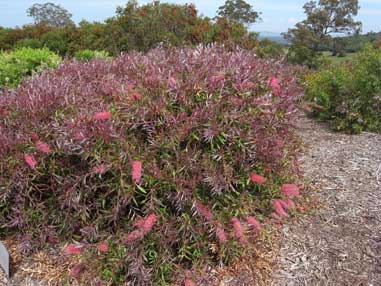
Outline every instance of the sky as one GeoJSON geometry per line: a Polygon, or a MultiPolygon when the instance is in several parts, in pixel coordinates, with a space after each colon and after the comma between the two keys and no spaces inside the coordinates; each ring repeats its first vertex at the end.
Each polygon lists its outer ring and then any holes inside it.
{"type": "MultiPolygon", "coordinates": [[[[0,0],[0,26],[10,27],[19,26],[32,22],[31,18],[27,17],[26,12],[27,8],[36,3],[52,2],[61,5],[71,12],[75,21],[78,22],[84,19],[91,21],[102,21],[115,14],[115,10],[118,5],[125,5],[128,0],[46,0],[35,1],[25,0],[0,0]]],[[[253,6],[255,10],[262,13],[260,22],[253,25],[250,29],[260,32],[265,32],[280,33],[286,31],[304,18],[302,6],[308,1],[306,0],[245,0],[253,6]]],[[[361,8],[357,19],[362,21],[363,25],[363,32],[376,31],[381,31],[381,0],[359,0],[361,8]]],[[[205,16],[214,17],[219,6],[223,5],[226,0],[163,0],[160,2],[166,2],[182,4],[189,3],[194,3],[201,14],[205,16]]],[[[143,4],[151,2],[150,0],[139,0],[138,3],[143,4]]]]}

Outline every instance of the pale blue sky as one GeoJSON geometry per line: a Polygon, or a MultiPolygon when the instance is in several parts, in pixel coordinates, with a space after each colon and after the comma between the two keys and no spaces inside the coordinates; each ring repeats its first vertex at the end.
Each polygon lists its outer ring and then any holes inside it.
{"type": "MultiPolygon", "coordinates": [[[[0,26],[6,26],[10,27],[30,23],[31,19],[26,16],[26,9],[35,3],[53,2],[62,5],[72,13],[76,22],[85,19],[91,21],[95,20],[101,21],[114,15],[115,9],[117,5],[124,5],[128,0],[50,0],[46,1],[42,0],[38,1],[20,0],[0,0],[0,26]]],[[[251,28],[256,31],[263,31],[280,33],[285,31],[296,23],[304,18],[302,7],[307,0],[245,0],[249,3],[253,5],[256,10],[262,12],[262,21],[251,28]]],[[[363,23],[363,28],[364,32],[372,31],[381,31],[381,0],[360,0],[361,9],[358,17],[363,23]]],[[[162,0],[161,2],[182,3],[195,3],[200,13],[207,16],[214,17],[217,9],[220,6],[226,1],[222,0],[170,0],[166,1],[162,0]]],[[[140,4],[151,2],[150,0],[139,0],[140,4]]]]}

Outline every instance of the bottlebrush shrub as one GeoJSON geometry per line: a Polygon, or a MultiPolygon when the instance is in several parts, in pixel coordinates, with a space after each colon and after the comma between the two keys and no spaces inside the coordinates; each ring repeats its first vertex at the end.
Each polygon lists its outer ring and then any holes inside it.
{"type": "Polygon", "coordinates": [[[205,47],[177,49],[155,49],[146,54],[130,53],[110,61],[96,60],[86,63],[66,62],[58,68],[22,84],[15,90],[6,92],[0,99],[0,215],[0,223],[5,231],[18,233],[24,251],[30,251],[48,241],[75,239],[84,243],[98,244],[113,235],[106,257],[102,261],[103,273],[119,273],[123,279],[145,285],[162,280],[173,281],[175,265],[186,268],[203,263],[226,261],[240,251],[243,242],[250,242],[257,233],[249,230],[246,220],[249,216],[261,220],[272,211],[272,200],[280,195],[280,184],[296,172],[295,156],[297,144],[292,125],[294,103],[301,93],[296,78],[297,69],[277,62],[259,59],[251,52],[242,50],[227,51],[222,47],[205,47]],[[253,173],[266,177],[260,185],[249,178],[253,173]],[[278,83],[274,88],[269,82],[278,83]]]}

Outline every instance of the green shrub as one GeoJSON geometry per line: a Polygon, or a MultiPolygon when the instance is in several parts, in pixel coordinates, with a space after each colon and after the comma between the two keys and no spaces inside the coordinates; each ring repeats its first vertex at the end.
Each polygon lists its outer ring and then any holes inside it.
{"type": "Polygon", "coordinates": [[[22,39],[16,42],[15,47],[15,49],[20,49],[25,47],[27,48],[38,49],[42,48],[42,44],[38,39],[28,38],[26,39],[22,39]]]}
{"type": "Polygon", "coordinates": [[[41,40],[44,46],[50,50],[55,52],[63,56],[66,55],[69,50],[69,39],[67,34],[63,29],[59,29],[45,34],[42,36],[41,40]]]}
{"type": "Polygon", "coordinates": [[[109,53],[105,51],[95,51],[87,49],[85,50],[79,51],[75,53],[74,57],[79,61],[89,61],[93,59],[97,59],[101,58],[105,59],[109,59],[110,57],[109,53]]]}
{"type": "Polygon", "coordinates": [[[267,39],[266,39],[259,41],[259,47],[257,48],[257,52],[260,57],[265,58],[272,58],[279,59],[285,56],[285,50],[283,45],[267,39]]]}
{"type": "Polygon", "coordinates": [[[54,68],[58,65],[61,60],[61,58],[52,52],[47,49],[43,49],[21,48],[21,49],[8,53],[4,52],[0,54],[0,88],[7,87],[11,88],[17,86],[24,76],[29,76],[33,74],[33,72],[39,72],[47,68],[54,68]]]}
{"type": "Polygon", "coordinates": [[[349,63],[333,66],[326,66],[319,71],[307,76],[307,98],[316,104],[313,113],[318,118],[326,120],[333,120],[334,126],[337,130],[342,130],[353,133],[358,133],[366,130],[370,131],[381,132],[381,50],[373,47],[369,45],[360,53],[354,58],[353,63],[349,63]]]}

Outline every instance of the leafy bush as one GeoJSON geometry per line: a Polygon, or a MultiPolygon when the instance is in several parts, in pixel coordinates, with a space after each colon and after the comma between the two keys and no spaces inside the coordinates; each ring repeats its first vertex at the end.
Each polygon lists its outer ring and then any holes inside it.
{"type": "Polygon", "coordinates": [[[296,64],[306,66],[313,69],[316,69],[326,64],[326,60],[325,60],[322,52],[316,52],[304,45],[299,43],[293,43],[290,47],[287,53],[287,58],[288,62],[292,64],[296,64]]]}
{"type": "Polygon", "coordinates": [[[49,68],[54,68],[58,65],[61,60],[61,58],[52,52],[47,49],[43,49],[21,48],[21,49],[8,53],[6,52],[0,53],[0,88],[7,87],[13,87],[17,86],[24,76],[29,76],[33,74],[33,72],[40,72],[44,69],[49,68]]]}
{"type": "MultiPolygon", "coordinates": [[[[246,222],[255,226],[256,220],[247,216],[253,215],[262,220],[272,212],[271,200],[281,197],[279,185],[292,179],[297,172],[295,161],[297,142],[291,123],[295,109],[294,103],[301,92],[294,75],[296,71],[293,67],[259,59],[251,52],[240,50],[228,51],[219,47],[212,46],[193,49],[155,49],[146,54],[136,53],[127,54],[111,61],[94,60],[90,63],[68,62],[21,85],[13,92],[7,92],[0,100],[0,156],[5,159],[0,161],[0,224],[5,232],[17,231],[24,252],[31,251],[33,247],[57,240],[74,239],[82,242],[81,247],[70,246],[65,250],[69,253],[79,253],[85,248],[91,253],[89,245],[108,239],[110,244],[100,244],[107,253],[82,262],[92,264],[91,269],[98,269],[105,281],[113,281],[113,285],[120,285],[126,281],[133,281],[134,285],[162,285],[182,279],[181,269],[195,267],[201,263],[211,264],[228,261],[247,248],[247,240],[254,240],[246,222]]],[[[84,269],[80,264],[73,272],[84,269]]],[[[277,200],[276,209],[283,209],[277,200]]]]}
{"type": "Polygon", "coordinates": [[[25,38],[27,39],[24,39],[17,41],[14,47],[15,47],[15,49],[27,48],[38,49],[42,48],[42,43],[37,39],[25,38]]]}
{"type": "Polygon", "coordinates": [[[70,39],[65,29],[56,29],[56,30],[49,32],[46,33],[42,36],[41,41],[45,47],[54,52],[62,56],[65,56],[69,51],[69,45],[70,39]]]}
{"type": "Polygon", "coordinates": [[[365,130],[381,132],[381,49],[373,48],[370,44],[360,53],[354,58],[353,63],[331,66],[325,68],[308,76],[306,93],[308,99],[314,102],[314,115],[325,120],[333,120],[336,129],[354,133],[358,133],[365,130]]]}
{"type": "Polygon", "coordinates": [[[109,59],[110,57],[110,56],[107,52],[103,51],[95,51],[87,49],[85,50],[84,50],[76,52],[74,56],[75,58],[76,59],[80,61],[89,61],[93,59],[101,59],[101,58],[105,59],[109,59]]]}
{"type": "Polygon", "coordinates": [[[259,45],[256,51],[259,56],[263,58],[269,58],[280,59],[286,55],[285,50],[285,46],[281,44],[267,39],[264,39],[259,42],[259,45]]]}

